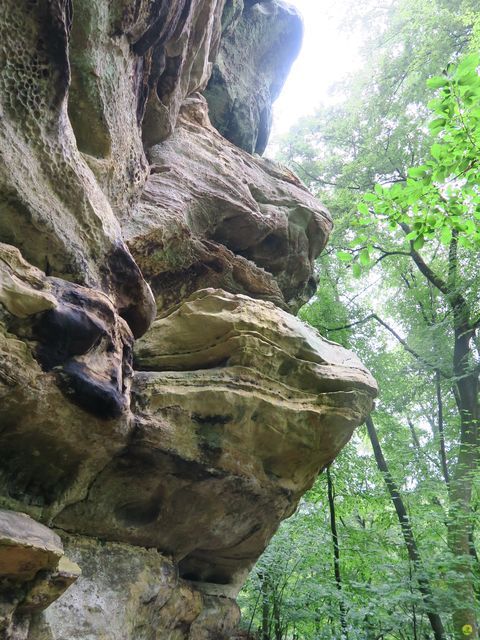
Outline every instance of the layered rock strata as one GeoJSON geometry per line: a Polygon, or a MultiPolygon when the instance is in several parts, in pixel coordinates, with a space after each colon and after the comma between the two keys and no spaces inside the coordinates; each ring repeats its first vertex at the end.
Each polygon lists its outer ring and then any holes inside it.
{"type": "Polygon", "coordinates": [[[45,610],[65,592],[81,575],[80,567],[65,556],[62,542],[59,536],[46,527],[36,522],[27,516],[10,511],[0,510],[0,636],[22,640],[28,636],[31,617],[45,610]]]}
{"type": "Polygon", "coordinates": [[[148,149],[151,172],[134,214],[121,219],[125,237],[129,247],[144,275],[151,284],[157,303],[157,310],[161,311],[201,288],[216,287],[271,301],[281,307],[295,311],[311,297],[316,287],[313,271],[314,261],[326,244],[332,225],[328,212],[305,188],[291,172],[257,156],[252,156],[226,141],[210,124],[205,100],[197,93],[184,100],[175,131],[167,141],[148,149]]]}
{"type": "Polygon", "coordinates": [[[262,149],[266,140],[270,110],[298,44],[300,25],[297,14],[281,1],[187,0],[5,0],[0,21],[0,508],[0,636],[4,640],[156,640],[210,640],[228,637],[240,618],[235,598],[248,572],[282,520],[290,515],[318,473],[333,459],[371,409],[376,382],[351,353],[323,339],[292,315],[314,290],[314,261],[326,244],[331,227],[330,216],[290,172],[247,152],[262,149]],[[223,129],[216,99],[220,71],[224,103],[232,103],[230,131],[223,129]],[[227,141],[210,123],[204,89],[215,125],[231,140],[227,141]]]}

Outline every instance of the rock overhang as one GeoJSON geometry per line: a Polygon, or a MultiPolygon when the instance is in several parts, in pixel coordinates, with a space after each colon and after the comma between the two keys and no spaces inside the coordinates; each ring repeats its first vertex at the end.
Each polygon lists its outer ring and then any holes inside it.
{"type": "MultiPolygon", "coordinates": [[[[68,540],[69,554],[86,568],[85,576],[35,623],[47,624],[50,638],[85,638],[93,630],[115,640],[122,627],[130,640],[148,625],[192,639],[225,636],[239,616],[232,598],[282,519],[290,514],[319,471],[330,462],[369,412],[377,389],[372,378],[353,355],[323,338],[291,315],[314,292],[313,263],[327,242],[332,218],[291,172],[247,151],[261,151],[268,134],[269,109],[298,45],[300,26],[297,14],[279,0],[260,3],[213,0],[145,0],[30,2],[7,0],[0,25],[2,35],[0,86],[0,387],[0,503],[17,523],[15,511],[24,511],[68,540]],[[230,97],[237,81],[237,115],[251,110],[246,120],[248,145],[229,135],[242,149],[223,138],[210,122],[203,92],[216,58],[220,69],[237,45],[253,67],[266,57],[274,63],[259,71],[225,79],[230,97]],[[115,610],[120,622],[110,629],[105,616],[82,614],[82,605],[94,612],[97,589],[108,584],[113,588],[99,610],[115,610]],[[118,607],[129,599],[139,623],[123,617],[118,607]],[[86,625],[62,622],[66,612],[86,625]],[[253,33],[261,33],[258,50],[253,50],[253,33]],[[134,586],[113,585],[115,575],[134,586]]],[[[9,612],[7,637],[37,639],[45,632],[34,626],[28,636],[28,614],[48,605],[77,576],[65,566],[52,567],[47,587],[40,580],[21,610],[9,612]]],[[[222,126],[210,99],[213,123],[222,126]]]]}
{"type": "Polygon", "coordinates": [[[238,585],[282,520],[294,510],[299,499],[350,438],[355,428],[371,410],[377,384],[352,352],[324,339],[301,321],[271,303],[208,288],[197,292],[163,314],[135,346],[134,364],[136,371],[132,392],[134,429],[129,443],[96,478],[85,500],[62,511],[54,522],[71,531],[162,549],[181,562],[182,572],[201,581],[238,585]]]}

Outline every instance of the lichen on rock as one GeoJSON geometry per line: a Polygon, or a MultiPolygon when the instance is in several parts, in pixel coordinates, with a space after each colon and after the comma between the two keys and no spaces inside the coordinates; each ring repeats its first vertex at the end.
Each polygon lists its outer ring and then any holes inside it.
{"type": "Polygon", "coordinates": [[[318,474],[333,459],[371,409],[376,390],[375,381],[352,353],[324,339],[292,315],[315,290],[314,262],[327,243],[332,224],[330,216],[290,171],[251,153],[263,151],[268,136],[271,107],[300,43],[301,20],[282,0],[92,0],[5,0],[0,24],[0,508],[0,638],[7,640],[157,640],[217,640],[229,637],[240,615],[234,598],[259,554],[318,474]]]}

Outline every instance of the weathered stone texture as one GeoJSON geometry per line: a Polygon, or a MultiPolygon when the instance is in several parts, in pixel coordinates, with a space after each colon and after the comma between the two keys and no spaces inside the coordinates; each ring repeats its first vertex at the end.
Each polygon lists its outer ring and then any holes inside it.
{"type": "MultiPolygon", "coordinates": [[[[91,286],[104,288],[114,299],[121,314],[126,316],[137,336],[144,331],[152,319],[152,305],[151,294],[122,239],[120,228],[109,201],[77,146],[67,108],[70,69],[68,47],[71,24],[71,3],[65,0],[24,2],[4,0],[0,22],[0,227],[0,240],[21,248],[24,257],[36,266],[49,273],[91,286]]],[[[81,103],[76,106],[81,111],[86,107],[81,103]]]]}
{"type": "Polygon", "coordinates": [[[36,522],[24,514],[0,510],[0,637],[18,640],[25,640],[29,631],[31,616],[42,611],[58,598],[77,580],[81,573],[79,566],[65,557],[62,543],[59,536],[46,527],[36,522]]]}
{"type": "Polygon", "coordinates": [[[271,107],[299,44],[301,24],[296,12],[280,0],[4,0],[0,17],[0,508],[0,640],[222,640],[239,622],[236,595],[253,563],[320,470],[333,459],[371,409],[376,387],[370,375],[350,352],[328,341],[290,315],[315,291],[314,261],[325,246],[332,224],[328,213],[289,171],[247,152],[262,151],[268,136],[271,107]],[[220,51],[207,95],[215,128],[211,125],[203,92],[220,51]]]}
{"type": "Polygon", "coordinates": [[[134,431],[122,450],[101,470],[89,487],[88,495],[74,501],[70,493],[69,504],[52,519],[61,529],[162,550],[177,559],[182,574],[200,582],[239,585],[282,519],[292,513],[301,495],[351,436],[352,431],[370,409],[375,381],[349,351],[326,341],[304,324],[271,304],[217,290],[203,290],[167,312],[137,344],[135,362],[137,370],[133,392],[134,431]]]}
{"type": "MultiPolygon", "coordinates": [[[[171,15],[175,14],[172,24],[171,31],[163,27],[162,31],[170,36],[158,39],[150,54],[151,73],[148,81],[149,91],[143,123],[143,137],[147,146],[160,142],[168,137],[174,129],[182,101],[189,95],[204,88],[210,76],[213,62],[220,42],[220,29],[224,0],[195,0],[188,2],[182,2],[173,2],[171,8],[167,9],[171,15]],[[180,17],[176,5],[183,5],[184,9],[180,17]]],[[[147,31],[143,38],[135,44],[135,50],[142,52],[151,42],[152,34],[147,31]]],[[[169,2],[160,2],[162,9],[167,6],[169,2]]]]}
{"type": "Polygon", "coordinates": [[[105,640],[133,639],[138,640],[202,640],[213,637],[218,634],[223,625],[233,628],[238,621],[238,608],[233,601],[224,597],[212,596],[205,594],[186,581],[179,579],[177,569],[174,563],[154,550],[113,543],[100,543],[90,538],[66,536],[64,542],[67,553],[83,568],[82,578],[60,599],[47,609],[45,615],[35,617],[30,627],[29,640],[80,640],[98,638],[105,640]]]}
{"type": "Polygon", "coordinates": [[[215,131],[209,122],[206,103],[200,96],[195,95],[185,101],[175,133],[165,142],[150,149],[151,173],[140,201],[133,214],[122,219],[122,225],[131,251],[153,289],[159,311],[178,302],[200,288],[214,286],[268,300],[295,310],[309,299],[315,290],[315,281],[312,275],[314,261],[326,244],[332,225],[328,212],[305,188],[292,173],[267,160],[252,156],[230,144],[215,131]]]}
{"type": "Polygon", "coordinates": [[[267,145],[272,123],[272,104],[279,95],[294,60],[300,48],[303,31],[302,20],[296,9],[282,0],[269,0],[261,2],[248,0],[228,0],[224,16],[223,33],[220,50],[205,95],[208,101],[212,123],[226,139],[250,153],[263,154],[267,145]]]}

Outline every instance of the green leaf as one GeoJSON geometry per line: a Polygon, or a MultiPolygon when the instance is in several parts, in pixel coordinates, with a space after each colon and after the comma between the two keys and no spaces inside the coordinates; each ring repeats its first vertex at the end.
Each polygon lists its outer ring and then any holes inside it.
{"type": "Polygon", "coordinates": [[[352,272],[354,277],[356,278],[360,278],[361,276],[361,268],[359,264],[355,262],[352,266],[352,272]]]}
{"type": "Polygon", "coordinates": [[[430,150],[431,156],[438,160],[441,156],[443,151],[443,146],[437,143],[433,144],[430,150]]]}
{"type": "Polygon", "coordinates": [[[336,256],[337,254],[338,259],[344,262],[349,262],[353,261],[353,257],[351,253],[346,252],[339,250],[341,251],[337,251],[336,256]]]}
{"type": "Polygon", "coordinates": [[[432,133],[436,134],[444,128],[447,122],[448,121],[444,118],[437,118],[428,124],[429,128],[432,133]]]}
{"type": "Polygon", "coordinates": [[[440,240],[443,245],[448,246],[450,243],[452,236],[452,229],[449,227],[443,227],[443,228],[440,235],[440,240]]]}
{"type": "Polygon", "coordinates": [[[367,248],[360,250],[359,258],[360,264],[363,266],[369,266],[370,262],[370,258],[369,251],[367,248]]]}
{"type": "Polygon", "coordinates": [[[417,251],[421,250],[425,243],[425,239],[423,235],[420,235],[414,240],[413,245],[414,249],[417,251]]]}
{"type": "Polygon", "coordinates": [[[428,168],[426,165],[422,165],[418,167],[413,167],[408,169],[408,175],[413,178],[418,178],[423,176],[428,168]]]}
{"type": "Polygon", "coordinates": [[[436,76],[436,77],[429,78],[427,81],[427,86],[432,89],[437,89],[445,86],[448,82],[447,78],[445,77],[436,76]]]}
{"type": "Polygon", "coordinates": [[[458,65],[455,71],[455,77],[460,77],[473,71],[478,67],[480,62],[478,54],[474,53],[467,56],[462,59],[458,65]]]}

